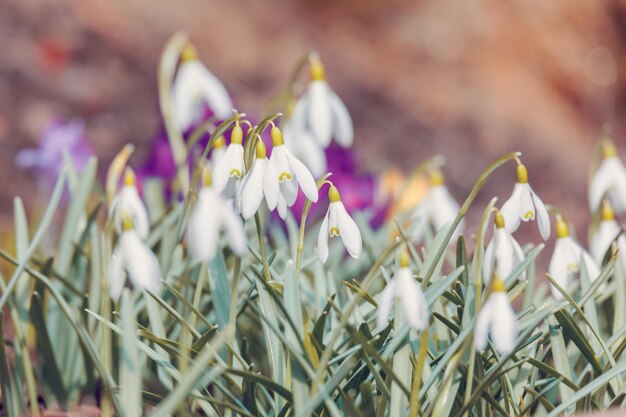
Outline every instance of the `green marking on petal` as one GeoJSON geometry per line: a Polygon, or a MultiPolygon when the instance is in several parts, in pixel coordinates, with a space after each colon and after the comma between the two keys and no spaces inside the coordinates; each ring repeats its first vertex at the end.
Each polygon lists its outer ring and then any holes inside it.
{"type": "Polygon", "coordinates": [[[336,227],[331,227],[329,233],[330,237],[339,236],[340,236],[340,232],[338,228],[336,227]]]}
{"type": "Polygon", "coordinates": [[[241,178],[242,174],[241,171],[235,168],[230,171],[230,177],[234,177],[238,179],[241,178]]]}
{"type": "Polygon", "coordinates": [[[287,172],[281,172],[279,176],[279,182],[284,182],[285,180],[289,181],[293,178],[291,174],[287,172]]]}

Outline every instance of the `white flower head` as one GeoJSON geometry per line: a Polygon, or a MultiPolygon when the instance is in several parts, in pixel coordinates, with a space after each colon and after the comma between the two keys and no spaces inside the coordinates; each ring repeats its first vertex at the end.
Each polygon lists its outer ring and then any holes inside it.
{"type": "Polygon", "coordinates": [[[229,245],[234,252],[240,256],[244,254],[247,247],[245,233],[241,219],[222,196],[212,188],[210,170],[206,166],[203,175],[203,185],[198,194],[197,202],[190,215],[186,233],[187,248],[188,252],[193,259],[201,261],[208,261],[214,258],[218,247],[220,231],[224,229],[227,233],[229,245]]]}
{"type": "Polygon", "coordinates": [[[546,241],[550,235],[550,220],[548,212],[543,202],[532,189],[528,182],[528,175],[526,167],[520,163],[518,164],[516,172],[517,180],[511,196],[502,206],[501,211],[505,221],[507,230],[511,233],[515,232],[522,221],[526,222],[536,219],[541,236],[546,241]]]}
{"type": "Polygon", "coordinates": [[[242,145],[243,133],[238,121],[232,129],[231,136],[231,141],[223,155],[216,163],[213,170],[213,188],[217,193],[222,193],[227,200],[235,197],[239,183],[243,177],[244,167],[244,156],[243,158],[244,149],[242,145]]]}
{"type": "Polygon", "coordinates": [[[323,149],[329,146],[333,137],[341,147],[350,147],[353,141],[354,133],[353,125],[348,111],[344,104],[331,88],[326,81],[324,68],[320,59],[316,54],[311,54],[309,60],[311,68],[311,80],[305,93],[296,104],[292,118],[288,122],[288,126],[293,129],[295,140],[300,143],[300,135],[309,135],[323,149]]]}
{"type": "Polygon", "coordinates": [[[400,261],[400,267],[382,292],[378,301],[378,307],[376,324],[378,329],[384,328],[387,322],[391,308],[394,302],[399,302],[402,307],[406,321],[416,330],[424,330],[428,325],[429,318],[428,311],[428,304],[420,286],[414,278],[409,265],[409,258],[407,253],[403,252],[400,261]]]}
{"type": "MultiPolygon", "coordinates": [[[[443,227],[451,224],[455,219],[458,214],[460,209],[459,205],[449,192],[445,185],[445,181],[443,175],[438,169],[430,173],[430,188],[427,195],[416,207],[413,212],[414,227],[413,232],[411,237],[414,242],[418,242],[422,240],[429,224],[432,225],[435,232],[440,231],[443,227]]],[[[464,228],[464,219],[461,219],[452,237],[451,242],[454,242],[462,232],[464,228]]]]}
{"type": "Polygon", "coordinates": [[[210,163],[212,167],[215,167],[220,160],[224,157],[227,148],[226,141],[223,135],[216,139],[212,147],[210,155],[210,163]]]}
{"type": "Polygon", "coordinates": [[[141,239],[145,239],[148,235],[150,230],[150,224],[147,210],[139,194],[136,184],[136,176],[131,167],[126,167],[124,175],[124,181],[123,185],[112,202],[109,211],[109,218],[113,220],[114,227],[118,233],[122,233],[122,214],[126,214],[130,216],[136,232],[141,239]]]}
{"type": "MultiPolygon", "coordinates": [[[[606,199],[602,204],[601,215],[601,220],[596,230],[591,239],[590,246],[590,252],[597,265],[601,265],[606,253],[620,233],[621,229],[615,219],[614,213],[610,204],[606,199]]],[[[622,235],[618,239],[625,239],[622,235]]],[[[620,250],[620,258],[622,254],[620,250]]]]}
{"type": "Polygon", "coordinates": [[[341,200],[339,192],[335,186],[331,185],[328,192],[329,206],[321,226],[318,237],[318,254],[319,258],[322,262],[326,262],[328,255],[328,239],[336,236],[340,236],[348,252],[353,258],[358,259],[362,251],[362,238],[358,227],[346,210],[341,200]]]}
{"type": "Polygon", "coordinates": [[[264,180],[264,189],[267,205],[270,210],[277,208],[280,216],[284,219],[287,212],[287,207],[291,207],[296,201],[299,185],[307,199],[314,203],[318,201],[318,190],[314,178],[306,166],[291,153],[284,144],[282,133],[278,127],[274,126],[271,130],[271,134],[273,146],[272,152],[267,165],[264,180]]]}
{"type": "Polygon", "coordinates": [[[496,275],[491,286],[492,292],[484,305],[478,315],[474,331],[474,345],[478,350],[483,351],[486,349],[489,335],[498,353],[508,354],[514,351],[518,329],[517,328],[516,316],[505,290],[504,284],[496,275]]]}
{"type": "MultiPolygon", "coordinates": [[[[569,229],[567,223],[562,219],[558,217],[556,226],[557,238],[553,254],[549,266],[549,271],[550,275],[562,289],[568,290],[571,286],[576,276],[580,271],[580,264],[583,263],[588,274],[590,281],[594,281],[600,274],[600,270],[596,263],[588,252],[583,249],[574,239],[569,236],[569,229]]],[[[562,297],[561,293],[551,285],[551,290],[554,297],[558,299],[562,297]]]]}
{"type": "MultiPolygon", "coordinates": [[[[495,216],[495,225],[494,234],[492,239],[486,248],[483,263],[483,280],[485,284],[489,284],[494,274],[505,279],[511,274],[514,268],[524,260],[524,254],[522,249],[519,244],[505,227],[505,221],[502,213],[498,211],[495,216]]],[[[525,279],[525,271],[520,276],[520,280],[525,279]]]]}
{"type": "Polygon", "coordinates": [[[302,161],[315,177],[321,177],[327,172],[327,159],[324,149],[313,137],[311,133],[296,126],[288,121],[285,126],[283,133],[284,133],[285,146],[292,152],[295,157],[302,161]]]}
{"type": "Polygon", "coordinates": [[[140,237],[134,228],[132,217],[128,214],[124,213],[122,216],[122,232],[116,247],[112,255],[109,266],[109,287],[110,297],[115,300],[119,298],[128,277],[134,286],[140,288],[145,289],[157,294],[161,291],[161,272],[157,258],[147,245],[143,243],[140,237]]]}
{"type": "Polygon", "coordinates": [[[617,151],[613,143],[607,140],[603,144],[603,160],[592,177],[589,187],[589,201],[590,209],[595,212],[598,209],[603,197],[608,196],[617,213],[621,213],[626,212],[626,169],[617,155],[617,151]]]}
{"type": "Polygon", "coordinates": [[[231,115],[233,106],[232,101],[224,85],[198,60],[197,51],[191,44],[187,44],[183,50],[180,63],[172,89],[173,108],[172,108],[174,123],[180,131],[186,130],[196,122],[201,119],[204,105],[207,105],[218,119],[225,119],[231,115]]]}
{"type": "Polygon", "coordinates": [[[266,148],[260,137],[256,144],[256,156],[250,169],[242,181],[240,189],[237,196],[236,206],[241,213],[244,219],[249,219],[258,211],[265,195],[264,182],[268,161],[266,154],[266,148]]]}

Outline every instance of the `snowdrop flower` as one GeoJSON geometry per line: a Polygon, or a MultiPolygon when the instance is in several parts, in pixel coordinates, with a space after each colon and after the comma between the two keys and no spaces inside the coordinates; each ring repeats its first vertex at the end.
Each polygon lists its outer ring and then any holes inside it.
{"type": "MultiPolygon", "coordinates": [[[[553,254],[549,266],[549,273],[559,286],[565,290],[570,288],[575,275],[579,273],[581,260],[583,262],[591,282],[599,276],[600,272],[599,268],[589,253],[587,252],[569,236],[569,229],[567,223],[562,219],[558,217],[556,229],[557,238],[553,254]]],[[[552,285],[551,290],[554,297],[558,299],[562,297],[561,293],[552,285]]]]}
{"type": "MultiPolygon", "coordinates": [[[[430,173],[430,188],[427,195],[417,206],[414,210],[412,217],[415,223],[415,227],[412,236],[413,241],[418,242],[422,240],[429,224],[431,224],[436,233],[437,232],[454,221],[460,209],[459,205],[450,194],[445,184],[443,175],[439,169],[430,173]]],[[[450,242],[454,242],[462,232],[464,227],[464,219],[461,219],[450,242]]]]}
{"type": "MultiPolygon", "coordinates": [[[[524,259],[524,254],[522,248],[505,227],[505,221],[502,213],[498,211],[495,215],[495,228],[493,237],[486,249],[483,262],[483,280],[485,284],[489,284],[494,273],[500,277],[508,277],[516,266],[520,264],[524,259]]],[[[525,279],[525,271],[520,276],[520,280],[525,279]]]]}
{"type": "Polygon", "coordinates": [[[474,345],[479,351],[484,351],[487,346],[488,336],[490,335],[493,343],[497,351],[502,354],[508,354],[514,351],[517,334],[517,329],[516,316],[505,290],[505,286],[502,280],[496,275],[492,283],[491,290],[492,292],[485,304],[480,311],[476,323],[474,331],[474,345]]]}
{"type": "Polygon", "coordinates": [[[225,119],[231,115],[233,106],[231,99],[225,87],[198,59],[197,50],[189,43],[183,50],[181,56],[181,62],[172,88],[173,108],[173,114],[174,122],[180,131],[185,131],[202,118],[205,105],[209,107],[218,119],[225,119]]]}
{"type": "Polygon", "coordinates": [[[125,171],[124,180],[124,184],[111,204],[109,211],[109,218],[113,220],[113,223],[118,233],[122,233],[122,214],[127,214],[130,216],[137,234],[142,239],[147,238],[150,230],[150,225],[147,210],[142,200],[139,195],[136,184],[136,176],[132,168],[127,167],[125,171]]]}
{"type": "Polygon", "coordinates": [[[200,261],[209,261],[215,256],[219,241],[219,233],[221,229],[225,229],[228,235],[229,246],[238,255],[243,255],[247,247],[245,234],[242,221],[235,213],[224,198],[211,186],[211,177],[209,168],[205,167],[203,174],[203,185],[198,194],[197,202],[190,215],[186,233],[187,248],[191,257],[200,261]]]}
{"type": "Polygon", "coordinates": [[[262,140],[258,139],[256,146],[256,156],[249,171],[246,175],[241,184],[240,190],[237,195],[237,206],[242,215],[246,220],[251,218],[259,209],[265,195],[264,182],[268,161],[266,154],[266,148],[262,140]]]}
{"type": "Polygon", "coordinates": [[[286,218],[287,207],[291,207],[295,202],[297,197],[299,185],[307,198],[314,203],[318,201],[318,190],[313,176],[303,163],[296,158],[285,146],[282,133],[278,127],[274,126],[271,130],[273,149],[267,165],[264,180],[264,190],[267,204],[271,211],[278,207],[278,212],[282,219],[286,218]]]}
{"type": "Polygon", "coordinates": [[[238,121],[232,129],[231,137],[231,141],[223,155],[216,163],[213,172],[213,189],[217,192],[223,194],[226,199],[230,199],[235,197],[238,185],[242,178],[244,170],[244,159],[243,157],[244,149],[242,145],[243,133],[238,121]]]}
{"type": "Polygon", "coordinates": [[[339,192],[335,186],[331,185],[328,192],[329,206],[321,226],[318,237],[318,255],[320,260],[324,263],[328,257],[328,239],[336,236],[340,236],[348,252],[353,258],[358,259],[361,254],[362,248],[362,238],[358,227],[346,210],[341,200],[339,192]]]}
{"type": "MultiPolygon", "coordinates": [[[[601,220],[595,232],[592,237],[590,244],[590,252],[597,265],[601,265],[605,255],[611,246],[614,240],[617,238],[621,231],[621,229],[615,220],[613,209],[608,201],[604,200],[602,205],[601,214],[601,220]]],[[[619,239],[625,239],[622,235],[619,239]]]]}
{"type": "Polygon", "coordinates": [[[309,136],[323,149],[329,146],[333,137],[341,147],[350,147],[353,141],[354,131],[351,119],[347,109],[344,104],[327,83],[323,66],[317,54],[312,54],[309,58],[311,69],[311,80],[305,93],[296,104],[292,117],[288,122],[289,130],[293,128],[293,133],[296,143],[300,144],[300,138],[309,136]]]}
{"type": "Polygon", "coordinates": [[[320,177],[327,172],[328,162],[325,151],[321,145],[315,140],[310,132],[295,127],[293,123],[287,122],[284,131],[284,140],[287,147],[298,159],[302,161],[315,177],[320,177]]]}
{"type": "Polygon", "coordinates": [[[394,302],[400,302],[403,309],[405,319],[415,330],[424,330],[428,325],[428,304],[420,286],[414,278],[409,265],[409,258],[407,253],[403,252],[400,259],[400,267],[381,294],[378,303],[377,320],[376,322],[378,330],[384,328],[387,321],[392,306],[394,302]]]}
{"type": "Polygon", "coordinates": [[[510,198],[502,206],[501,211],[504,218],[507,230],[511,233],[515,232],[522,221],[526,222],[537,219],[538,228],[543,239],[546,240],[550,237],[550,221],[548,212],[543,202],[532,189],[528,183],[528,174],[525,166],[519,163],[516,172],[517,180],[510,198]]]}
{"type": "Polygon", "coordinates": [[[603,144],[602,148],[603,152],[603,160],[594,174],[591,180],[589,188],[589,201],[590,209],[595,212],[598,208],[605,195],[609,197],[617,213],[622,213],[626,211],[626,169],[617,155],[617,151],[613,143],[607,140],[603,144]]]}
{"type": "Polygon", "coordinates": [[[110,297],[116,301],[119,297],[125,285],[127,276],[135,287],[145,289],[158,294],[161,290],[161,272],[157,258],[147,245],[143,242],[134,227],[133,221],[130,213],[122,213],[122,231],[120,237],[109,264],[109,287],[110,297]]]}

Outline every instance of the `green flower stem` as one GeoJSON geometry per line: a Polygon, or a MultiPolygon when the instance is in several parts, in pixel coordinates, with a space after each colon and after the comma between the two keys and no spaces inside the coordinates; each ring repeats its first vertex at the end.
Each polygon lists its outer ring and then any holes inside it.
{"type": "Polygon", "coordinates": [[[226,343],[233,347],[228,349],[227,358],[227,367],[232,369],[233,359],[233,352],[235,344],[236,332],[237,311],[238,293],[239,281],[241,273],[241,258],[237,256],[235,259],[235,263],[233,273],[233,278],[229,311],[229,325],[233,330],[231,337],[226,343]]]}
{"type": "Polygon", "coordinates": [[[413,377],[410,396],[410,410],[409,417],[417,417],[420,410],[420,402],[419,393],[421,386],[423,369],[427,354],[429,334],[429,328],[427,328],[421,333],[420,346],[418,356],[413,369],[413,377]]]}
{"type": "Polygon", "coordinates": [[[450,227],[443,242],[446,242],[439,247],[435,257],[435,262],[432,263],[424,275],[424,279],[421,287],[426,288],[437,266],[439,260],[444,253],[447,247],[447,242],[449,243],[457,227],[461,220],[467,213],[476,196],[485,184],[490,175],[500,167],[509,161],[519,157],[522,153],[518,152],[513,152],[501,156],[492,163],[482,172],[467,198],[466,199],[461,207],[457,216],[450,227]]]}
{"type": "Polygon", "coordinates": [[[261,223],[261,220],[258,212],[254,216],[255,220],[257,235],[259,243],[264,272],[264,280],[266,283],[270,281],[271,277],[267,256],[265,249],[265,245],[261,223]]]}

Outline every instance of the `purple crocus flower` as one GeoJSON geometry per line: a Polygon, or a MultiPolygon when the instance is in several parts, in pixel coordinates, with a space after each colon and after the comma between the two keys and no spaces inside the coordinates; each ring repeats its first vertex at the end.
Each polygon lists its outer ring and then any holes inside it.
{"type": "Polygon", "coordinates": [[[95,154],[85,134],[85,126],[83,121],[75,120],[65,123],[59,120],[52,120],[42,135],[37,149],[24,149],[17,154],[16,163],[19,167],[27,169],[34,169],[41,183],[48,183],[56,181],[64,165],[63,152],[67,151],[76,169],[82,170],[90,157],[95,154]]]}

